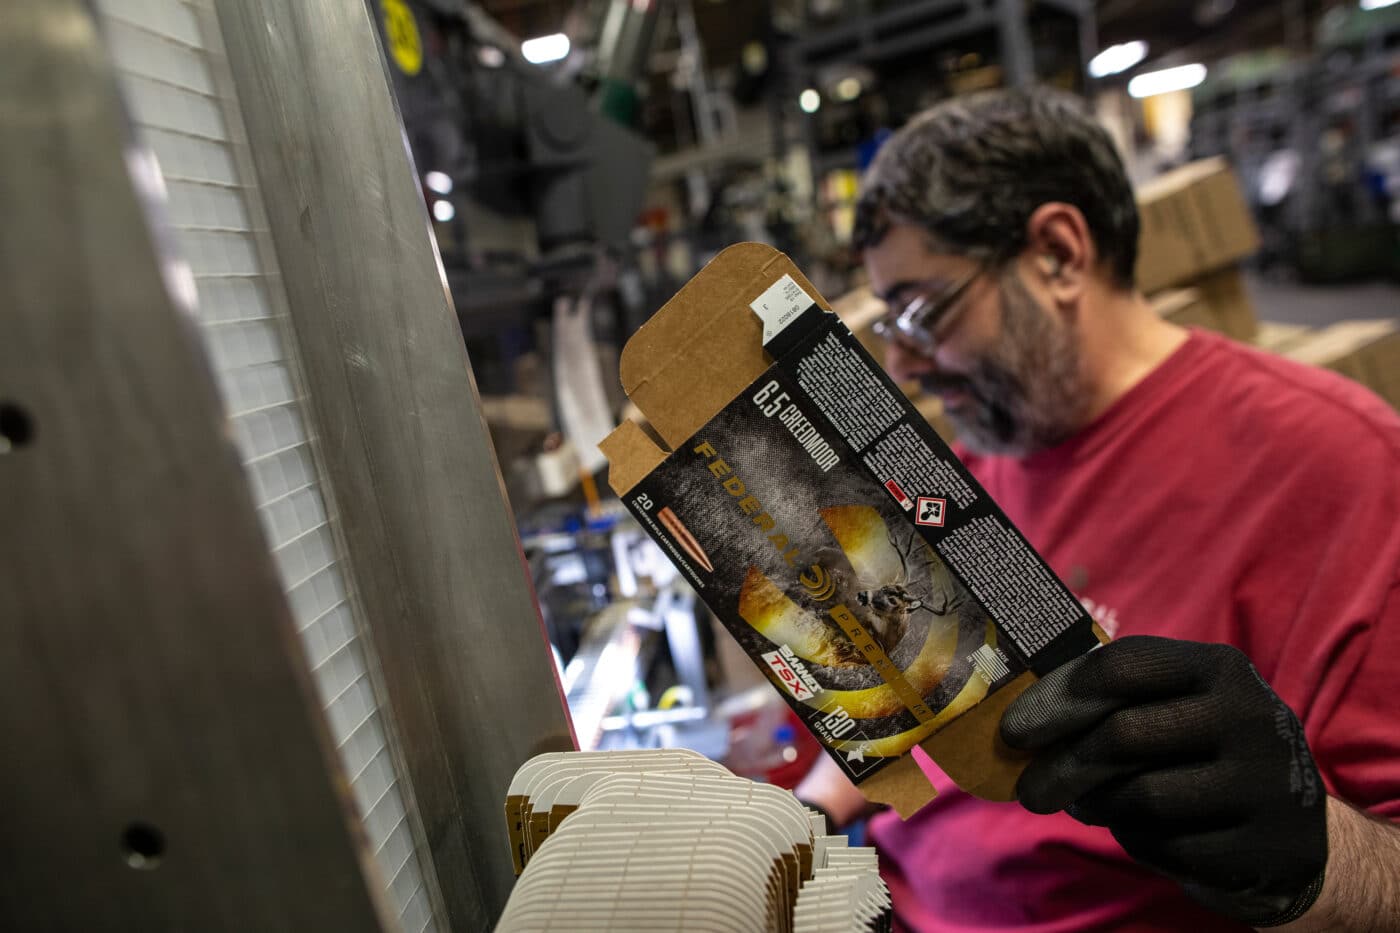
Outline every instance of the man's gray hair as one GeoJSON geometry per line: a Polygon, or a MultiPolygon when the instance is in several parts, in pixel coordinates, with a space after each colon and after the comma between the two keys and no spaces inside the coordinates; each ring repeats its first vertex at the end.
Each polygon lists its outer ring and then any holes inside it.
{"type": "Polygon", "coordinates": [[[862,250],[878,245],[893,223],[906,223],[926,230],[940,249],[994,262],[1011,259],[1025,247],[1028,219],[1039,206],[1052,201],[1072,204],[1084,214],[1100,259],[1118,287],[1132,288],[1140,223],[1132,190],[1115,145],[1077,96],[1040,87],[1026,91],[991,91],[950,99],[916,116],[882,147],[865,176],[857,206],[854,246],[862,250]]]}

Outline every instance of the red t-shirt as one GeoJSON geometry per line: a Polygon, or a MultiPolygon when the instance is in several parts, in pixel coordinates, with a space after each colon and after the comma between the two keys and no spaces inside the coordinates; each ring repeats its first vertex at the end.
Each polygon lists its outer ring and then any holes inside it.
{"type": "MultiPolygon", "coordinates": [[[[1239,646],[1300,718],[1330,793],[1395,820],[1400,814],[1400,418],[1379,399],[1349,380],[1195,331],[1186,343],[1086,429],[1061,446],[1022,459],[966,456],[969,468],[1110,635],[1149,634],[1239,646]]],[[[1198,907],[1173,883],[1130,860],[1105,828],[1084,826],[1062,813],[1037,817],[1014,803],[987,803],[961,792],[941,773],[932,775],[939,797],[906,823],[887,812],[873,818],[871,829],[903,928],[920,931],[1233,931],[1245,928],[1198,907]]]]}

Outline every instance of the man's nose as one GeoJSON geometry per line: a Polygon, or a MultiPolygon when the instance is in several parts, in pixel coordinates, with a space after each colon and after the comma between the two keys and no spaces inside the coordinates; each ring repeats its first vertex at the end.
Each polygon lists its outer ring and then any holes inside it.
{"type": "Polygon", "coordinates": [[[933,359],[923,353],[896,340],[890,340],[885,342],[884,361],[886,370],[895,381],[899,382],[915,380],[936,370],[937,366],[933,359]]]}

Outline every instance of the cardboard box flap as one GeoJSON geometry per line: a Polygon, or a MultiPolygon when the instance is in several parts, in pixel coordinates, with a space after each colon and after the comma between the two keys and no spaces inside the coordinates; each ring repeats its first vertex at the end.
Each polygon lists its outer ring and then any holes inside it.
{"type": "Polygon", "coordinates": [[[770,246],[745,242],[723,250],[627,341],[620,358],[621,383],[629,398],[638,405],[665,442],[673,449],[707,423],[736,395],[767,369],[773,359],[762,349],[762,327],[749,303],[786,272],[825,310],[831,310],[789,258],[770,246]],[[715,295],[734,296],[728,303],[716,304],[715,295]]]}
{"type": "Polygon", "coordinates": [[[665,459],[669,452],[660,447],[641,427],[631,421],[625,420],[600,443],[599,447],[609,462],[609,483],[616,495],[623,496],[665,459]]]}

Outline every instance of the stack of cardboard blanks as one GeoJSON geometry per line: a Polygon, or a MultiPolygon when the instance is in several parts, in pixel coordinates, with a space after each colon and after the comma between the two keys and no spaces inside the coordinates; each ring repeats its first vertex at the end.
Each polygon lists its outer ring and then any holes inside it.
{"type": "Polygon", "coordinates": [[[824,864],[815,870],[813,878],[803,886],[798,898],[794,919],[794,933],[866,933],[888,933],[892,926],[892,904],[888,890],[879,875],[876,852],[869,848],[832,848],[827,850],[824,864]]]}
{"type": "MultiPolygon", "coordinates": [[[[507,813],[511,826],[523,826],[528,843],[520,878],[499,923],[497,931],[590,930],[764,930],[791,933],[799,894],[835,851],[858,852],[820,831],[825,824],[786,790],[741,779],[692,753],[654,752],[542,755],[523,766],[512,786],[507,813]]],[[[866,880],[850,916],[869,914],[866,880]]],[[[879,929],[857,925],[838,929],[879,929]]]]}
{"type": "Polygon", "coordinates": [[[544,840],[575,807],[567,803],[589,779],[627,771],[666,772],[703,772],[725,775],[730,773],[720,765],[691,750],[676,749],[629,752],[568,752],[546,753],[533,757],[518,769],[507,792],[505,814],[515,873],[519,875],[544,840]],[[561,799],[560,792],[571,782],[575,782],[569,793],[561,799]]]}
{"type": "Polygon", "coordinates": [[[1234,174],[1225,160],[1215,157],[1186,165],[1139,187],[1137,195],[1141,225],[1135,283],[1162,316],[1181,324],[1217,330],[1243,342],[1253,339],[1257,319],[1237,266],[1259,248],[1259,234],[1234,174]]]}

